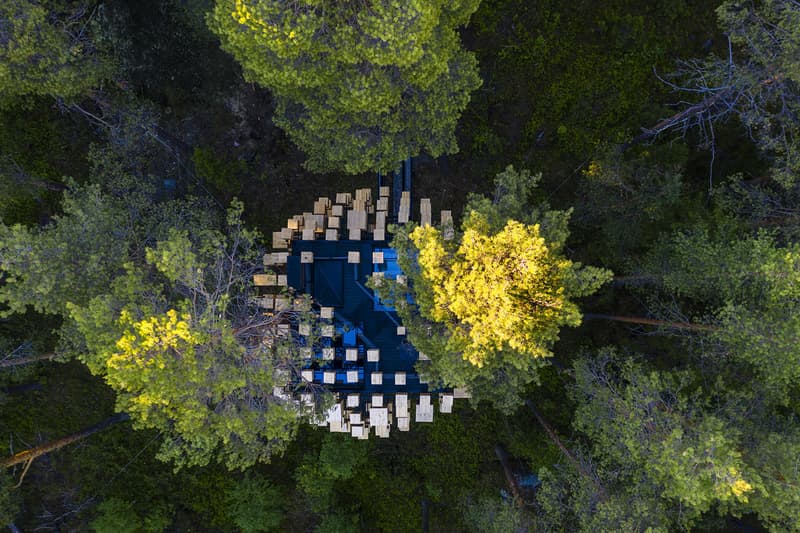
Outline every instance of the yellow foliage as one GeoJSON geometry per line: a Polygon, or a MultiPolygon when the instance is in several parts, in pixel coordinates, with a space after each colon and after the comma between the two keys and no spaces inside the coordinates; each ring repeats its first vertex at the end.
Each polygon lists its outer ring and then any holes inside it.
{"type": "Polygon", "coordinates": [[[419,250],[418,262],[424,279],[430,284],[433,298],[429,306],[420,300],[421,311],[433,320],[447,324],[452,334],[453,348],[462,352],[464,359],[481,368],[494,353],[508,349],[536,358],[550,356],[549,348],[558,337],[558,331],[561,325],[579,326],[581,317],[577,306],[569,300],[564,285],[565,278],[570,275],[574,266],[572,262],[552,252],[541,235],[539,225],[526,225],[510,219],[500,233],[489,235],[475,227],[466,229],[456,251],[448,251],[440,231],[431,227],[416,228],[409,236],[419,250]]]}

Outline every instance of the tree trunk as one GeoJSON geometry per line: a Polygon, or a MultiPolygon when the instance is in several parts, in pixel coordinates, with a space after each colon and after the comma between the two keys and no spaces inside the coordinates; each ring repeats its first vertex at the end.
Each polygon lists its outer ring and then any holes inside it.
{"type": "Polygon", "coordinates": [[[129,419],[128,413],[118,413],[90,427],[73,434],[15,454],[0,461],[0,467],[10,467],[22,463],[30,463],[37,458],[43,455],[61,448],[72,443],[76,442],[103,430],[115,424],[129,419]]]}
{"type": "Polygon", "coordinates": [[[526,404],[536,418],[539,423],[544,429],[550,439],[559,449],[562,453],[584,478],[593,484],[601,497],[605,498],[606,494],[605,490],[596,477],[584,468],[577,459],[563,443],[556,434],[541,414],[535,407],[531,400],[526,400],[526,404]]]}
{"type": "Polygon", "coordinates": [[[27,357],[9,358],[0,361],[0,369],[28,364],[45,360],[52,360],[57,354],[53,352],[48,352],[50,353],[39,354],[27,357]]]}
{"type": "Polygon", "coordinates": [[[505,450],[499,444],[495,446],[495,452],[503,468],[506,480],[512,492],[514,502],[517,507],[523,506],[524,504],[518,484],[509,465],[508,456],[505,450]]]}
{"type": "Polygon", "coordinates": [[[689,323],[685,322],[678,322],[666,321],[641,317],[634,317],[615,315],[588,313],[583,315],[584,319],[590,320],[595,319],[606,320],[629,323],[644,325],[648,325],[668,327],[679,329],[698,331],[718,331],[719,327],[710,325],[689,323]]]}

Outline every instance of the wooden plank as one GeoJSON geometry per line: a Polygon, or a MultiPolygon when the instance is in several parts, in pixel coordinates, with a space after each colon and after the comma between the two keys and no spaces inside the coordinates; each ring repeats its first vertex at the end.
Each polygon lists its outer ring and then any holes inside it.
{"type": "Polygon", "coordinates": [[[288,252],[272,252],[273,263],[276,265],[285,265],[288,260],[288,252]]]}
{"type": "Polygon", "coordinates": [[[328,228],[332,228],[336,229],[340,228],[340,217],[336,216],[333,216],[328,218],[328,228]]]}
{"type": "Polygon", "coordinates": [[[453,405],[453,394],[440,394],[440,413],[451,413],[453,405]]]}
{"type": "Polygon", "coordinates": [[[335,203],[337,204],[350,205],[352,198],[352,197],[351,193],[338,193],[336,194],[335,203]]]}
{"type": "Polygon", "coordinates": [[[354,229],[367,229],[367,213],[363,210],[358,210],[352,209],[347,211],[347,228],[351,230],[354,229]]]}
{"type": "Polygon", "coordinates": [[[356,264],[360,263],[360,252],[358,251],[349,251],[348,254],[348,263],[351,264],[356,264]]]}
{"type": "Polygon", "coordinates": [[[408,395],[405,393],[399,393],[395,395],[395,403],[396,415],[398,418],[403,417],[408,417],[408,395]]]}
{"type": "Polygon", "coordinates": [[[410,217],[411,200],[409,191],[403,191],[402,194],[399,208],[398,217],[398,223],[403,224],[407,223],[409,221],[410,217]]]}
{"type": "Polygon", "coordinates": [[[277,284],[277,276],[274,274],[254,274],[254,286],[273,286],[277,284]]]}
{"type": "Polygon", "coordinates": [[[385,230],[383,229],[375,229],[373,232],[373,240],[378,241],[384,241],[385,239],[385,230]]]}
{"type": "Polygon", "coordinates": [[[300,260],[301,260],[301,264],[310,264],[314,262],[314,256],[313,252],[309,251],[302,251],[300,260]]]}
{"type": "Polygon", "coordinates": [[[388,186],[381,186],[379,189],[379,196],[382,197],[388,197],[390,194],[390,187],[388,186]]]}
{"type": "Polygon", "coordinates": [[[454,228],[452,214],[451,210],[441,210],[441,223],[444,240],[450,240],[454,238],[454,228]]]}
{"type": "Polygon", "coordinates": [[[334,308],[332,307],[321,307],[320,312],[320,317],[324,319],[333,319],[334,313],[334,308]]]}
{"type": "Polygon", "coordinates": [[[402,371],[397,371],[399,372],[395,372],[395,385],[402,386],[406,385],[407,380],[407,376],[406,372],[402,371]]]}
{"type": "Polygon", "coordinates": [[[265,295],[265,296],[254,299],[256,304],[259,308],[270,310],[274,309],[274,295],[265,295]]]}
{"type": "Polygon", "coordinates": [[[288,248],[288,244],[287,239],[283,235],[281,231],[271,233],[273,237],[272,240],[272,247],[275,249],[284,249],[288,248]]]}
{"type": "Polygon", "coordinates": [[[382,385],[383,383],[383,373],[381,372],[372,372],[370,376],[370,381],[372,385],[382,385]]]}
{"type": "Polygon", "coordinates": [[[349,394],[347,395],[346,404],[347,408],[355,408],[359,407],[360,403],[360,395],[358,394],[349,394]]]}
{"type": "Polygon", "coordinates": [[[384,253],[379,251],[376,251],[372,253],[372,263],[375,264],[383,264],[384,262],[384,253]]]}
{"type": "Polygon", "coordinates": [[[376,348],[377,349],[368,349],[367,352],[367,361],[370,362],[378,362],[380,359],[380,350],[376,348]]]}
{"type": "Polygon", "coordinates": [[[363,230],[354,228],[349,230],[349,240],[361,240],[362,235],[362,231],[363,230]]]}
{"type": "Polygon", "coordinates": [[[432,222],[431,200],[428,198],[423,198],[420,202],[420,226],[431,226],[432,222]]]}
{"type": "Polygon", "coordinates": [[[276,282],[278,286],[284,286],[282,287],[288,286],[288,279],[287,275],[283,274],[277,276],[277,280],[276,282]]]}
{"type": "Polygon", "coordinates": [[[434,410],[433,406],[430,401],[430,394],[420,394],[420,398],[416,410],[415,417],[415,421],[419,423],[423,422],[428,423],[433,422],[434,410]]]}
{"type": "Polygon", "coordinates": [[[338,205],[333,205],[331,211],[331,216],[339,217],[343,216],[344,210],[344,206],[340,205],[336,204],[338,205]]]}
{"type": "Polygon", "coordinates": [[[328,241],[334,241],[338,240],[338,230],[336,229],[329,229],[325,230],[325,240],[328,241]]]}
{"type": "Polygon", "coordinates": [[[375,229],[386,229],[386,224],[387,212],[385,211],[377,211],[375,221],[375,229]]]}

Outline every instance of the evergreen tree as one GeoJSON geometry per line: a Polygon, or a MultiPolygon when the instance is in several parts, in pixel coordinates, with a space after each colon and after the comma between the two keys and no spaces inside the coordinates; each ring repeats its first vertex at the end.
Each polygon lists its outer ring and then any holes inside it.
{"type": "Polygon", "coordinates": [[[93,18],[97,11],[97,6],[81,4],[67,0],[8,0],[0,3],[0,108],[10,105],[16,97],[31,95],[60,97],[69,99],[84,94],[110,73],[110,64],[96,48],[90,37],[94,28],[93,18]]]}
{"type": "Polygon", "coordinates": [[[469,94],[480,85],[475,57],[461,48],[456,28],[466,23],[479,4],[479,0],[417,1],[383,0],[366,4],[334,0],[285,2],[276,0],[219,0],[209,18],[211,28],[220,37],[223,47],[243,65],[245,78],[269,88],[276,96],[277,108],[274,120],[308,156],[307,167],[316,171],[343,170],[349,173],[393,169],[399,162],[424,150],[434,157],[457,150],[454,132],[457,120],[469,101],[469,94]]]}

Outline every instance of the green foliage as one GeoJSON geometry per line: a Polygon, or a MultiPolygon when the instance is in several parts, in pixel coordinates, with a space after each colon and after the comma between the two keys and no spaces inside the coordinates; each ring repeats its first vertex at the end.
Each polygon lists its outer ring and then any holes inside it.
{"type": "Polygon", "coordinates": [[[257,474],[249,473],[228,492],[227,497],[233,523],[242,531],[246,533],[253,533],[276,530],[279,526],[283,518],[283,513],[282,509],[284,505],[283,497],[279,489],[271,484],[268,480],[257,474]]]}
{"type": "Polygon", "coordinates": [[[578,185],[579,200],[576,206],[574,224],[580,228],[586,228],[586,246],[606,264],[630,267],[631,258],[647,250],[665,226],[689,223],[706,213],[706,206],[701,204],[701,199],[692,197],[683,175],[688,152],[684,145],[676,144],[664,146],[649,146],[645,149],[630,150],[621,155],[616,149],[591,161],[583,172],[578,185]]]}
{"type": "MultiPolygon", "coordinates": [[[[518,0],[484,0],[471,21],[478,56],[487,89],[475,97],[470,113],[465,114],[465,134],[475,139],[488,138],[487,129],[499,138],[504,160],[523,160],[561,181],[581,162],[609,144],[622,143],[642,127],[671,114],[665,105],[675,100],[652,72],[673,68],[675,57],[698,54],[702,43],[711,37],[716,1],[673,0],[647,3],[636,0],[615,0],[603,2],[580,0],[566,3],[555,0],[544,0],[534,3],[518,0]]],[[[485,157],[470,159],[469,166],[488,163],[485,157]]]]}
{"type": "Polygon", "coordinates": [[[799,377],[798,364],[800,357],[796,341],[800,325],[797,318],[800,254],[800,244],[780,245],[770,233],[762,231],[753,237],[738,238],[726,234],[733,228],[722,227],[714,237],[706,229],[679,233],[666,239],[652,254],[650,271],[658,275],[667,290],[674,294],[704,302],[720,328],[710,334],[717,343],[718,357],[728,357],[742,364],[757,376],[756,384],[762,391],[766,400],[784,404],[793,403],[793,394],[799,377]]]}
{"type": "Polygon", "coordinates": [[[98,507],[99,516],[89,524],[96,533],[160,533],[171,525],[170,511],[162,507],[157,507],[149,512],[146,516],[142,517],[134,510],[134,506],[128,501],[115,498],[104,500],[98,507]]]}
{"type": "Polygon", "coordinates": [[[132,506],[129,502],[117,499],[109,499],[101,503],[98,508],[100,516],[91,523],[93,530],[98,533],[137,533],[140,529],[140,521],[132,506]]]}
{"type": "Polygon", "coordinates": [[[120,258],[126,256],[126,244],[130,237],[129,228],[125,221],[125,212],[108,200],[97,187],[87,187],[65,193],[63,201],[64,214],[54,217],[53,223],[41,229],[32,229],[19,225],[10,227],[0,224],[0,267],[6,274],[5,282],[0,289],[0,300],[8,306],[9,312],[23,313],[27,306],[44,313],[65,314],[68,302],[83,304],[106,288],[120,268],[120,258]]]}
{"type": "Polygon", "coordinates": [[[335,497],[334,493],[337,482],[343,482],[352,478],[367,460],[368,443],[359,440],[353,439],[347,435],[329,433],[325,436],[318,456],[306,455],[302,463],[295,473],[298,488],[304,493],[313,511],[318,513],[322,513],[329,509],[335,497]]]}
{"type": "Polygon", "coordinates": [[[240,178],[247,170],[247,166],[243,161],[235,160],[227,160],[215,155],[212,151],[207,149],[195,148],[192,158],[197,176],[203,179],[210,184],[216,189],[231,194],[238,193],[241,187],[240,178]]]}
{"type": "Polygon", "coordinates": [[[2,43],[0,50],[0,108],[9,106],[17,97],[31,95],[61,97],[70,99],[84,94],[110,73],[110,66],[96,49],[88,36],[92,30],[91,16],[81,15],[83,8],[68,0],[43,3],[29,0],[9,0],[0,5],[0,24],[3,28],[2,43]]]}
{"type": "Polygon", "coordinates": [[[13,487],[15,483],[12,477],[3,471],[0,475],[0,523],[7,524],[14,522],[15,518],[19,511],[19,494],[15,491],[13,487]]]}
{"type": "Polygon", "coordinates": [[[466,23],[478,4],[477,0],[410,2],[383,0],[366,9],[359,5],[329,1],[302,1],[292,6],[273,0],[246,2],[239,0],[218,0],[208,22],[226,49],[242,64],[246,78],[271,89],[277,98],[276,122],[308,156],[307,168],[317,171],[341,169],[349,173],[393,169],[399,161],[424,151],[433,156],[457,151],[454,133],[456,122],[469,101],[469,94],[480,85],[475,57],[461,49],[455,28],[466,23]]]}
{"type": "Polygon", "coordinates": [[[72,307],[72,314],[85,337],[92,340],[94,362],[89,364],[118,393],[117,408],[130,413],[135,427],[158,429],[166,434],[159,456],[180,466],[205,465],[215,456],[231,468],[244,468],[283,451],[296,430],[300,408],[293,402],[273,396],[273,387],[285,385],[290,376],[286,365],[293,365],[299,356],[289,338],[268,343],[249,343],[236,332],[269,325],[252,325],[249,304],[251,273],[260,254],[254,247],[256,235],[240,226],[241,205],[229,213],[229,235],[208,230],[192,242],[186,232],[171,231],[170,237],[145,253],[147,260],[167,282],[167,286],[135,284],[135,276],[117,279],[131,292],[118,291],[121,302],[107,296],[94,299],[86,309],[72,307]],[[165,288],[174,288],[176,295],[189,295],[172,302],[158,297],[165,288]],[[105,316],[105,324],[98,329],[97,322],[105,316]],[[152,297],[147,294],[148,289],[157,291],[152,297]]]}
{"type": "Polygon", "coordinates": [[[529,531],[528,525],[521,510],[509,503],[496,498],[486,498],[473,502],[469,502],[464,505],[464,519],[470,530],[476,533],[513,533],[529,531]]]}
{"type": "Polygon", "coordinates": [[[692,390],[690,374],[680,372],[648,372],[642,366],[607,349],[600,352],[595,358],[576,361],[574,368],[576,384],[571,391],[578,406],[573,425],[591,439],[594,456],[603,470],[615,473],[614,488],[644,484],[652,488],[643,490],[644,494],[657,494],[671,505],[681,506],[681,514],[673,518],[685,527],[716,506],[746,504],[751,496],[763,491],[760,475],[743,460],[741,432],[727,424],[726,420],[705,410],[701,391],[692,390]]]}
{"type": "Polygon", "coordinates": [[[332,513],[324,515],[319,525],[314,530],[315,533],[356,533],[359,531],[357,515],[350,515],[339,513],[332,513]]]}

